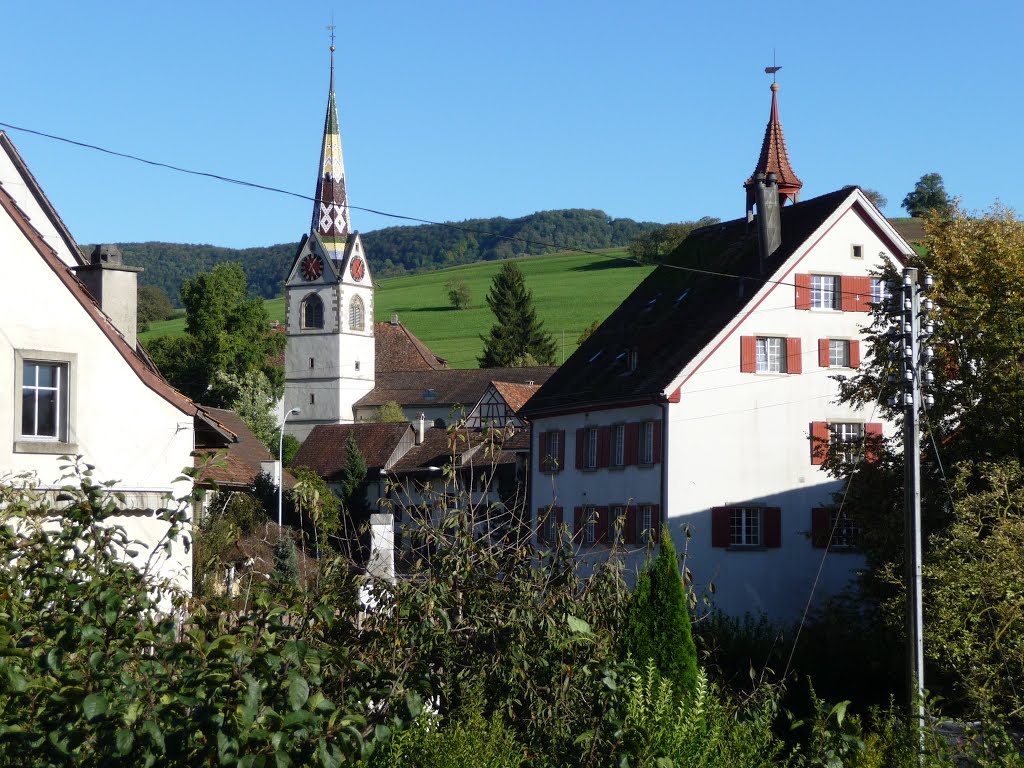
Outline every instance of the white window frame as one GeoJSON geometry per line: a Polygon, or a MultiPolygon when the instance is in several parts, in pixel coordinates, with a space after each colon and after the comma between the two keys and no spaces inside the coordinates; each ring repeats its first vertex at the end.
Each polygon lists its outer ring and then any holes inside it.
{"type": "Polygon", "coordinates": [[[625,424],[617,424],[612,426],[612,448],[611,465],[615,467],[625,467],[625,424]]]}
{"type": "Polygon", "coordinates": [[[595,506],[587,506],[583,508],[582,516],[582,532],[581,543],[585,546],[592,546],[596,545],[596,516],[597,512],[595,506]]]}
{"type": "Polygon", "coordinates": [[[729,547],[761,547],[764,540],[764,509],[759,507],[729,507],[729,547]]]}
{"type": "Polygon", "coordinates": [[[787,352],[787,341],[785,337],[776,337],[758,336],[756,340],[756,373],[787,373],[788,369],[787,352]]]}
{"type": "Polygon", "coordinates": [[[812,309],[835,310],[841,309],[841,280],[839,275],[813,274],[810,277],[810,305],[812,309]]]}
{"type": "Polygon", "coordinates": [[[545,471],[550,473],[563,470],[559,463],[560,447],[559,438],[561,433],[557,430],[551,430],[546,433],[544,451],[547,469],[545,471]]]}
{"type": "Polygon", "coordinates": [[[76,398],[77,372],[77,354],[29,349],[15,351],[15,369],[18,383],[13,412],[14,453],[54,454],[58,455],[76,453],[75,427],[77,420],[76,398]],[[50,365],[57,366],[59,380],[56,389],[57,425],[55,436],[32,434],[24,434],[22,430],[25,384],[24,374],[26,364],[50,365]]]}
{"type": "Polygon", "coordinates": [[[622,505],[609,506],[609,520],[610,536],[615,537],[616,542],[620,542],[624,537],[625,533],[626,515],[626,507],[622,505]]]}
{"type": "Polygon", "coordinates": [[[640,535],[637,539],[645,543],[650,540],[653,532],[654,523],[653,512],[653,505],[645,504],[638,507],[639,529],[640,535]]]}
{"type": "Polygon", "coordinates": [[[322,330],[325,326],[325,312],[324,303],[317,293],[310,293],[303,298],[300,309],[301,329],[322,330]],[[319,317],[310,318],[310,309],[313,307],[319,307],[319,317]],[[319,319],[319,323],[312,322],[319,319]]]}
{"type": "Polygon", "coordinates": [[[654,421],[646,421],[641,423],[640,432],[640,464],[645,465],[652,465],[654,462],[654,421]]]}
{"type": "Polygon", "coordinates": [[[557,508],[548,508],[545,512],[545,517],[542,524],[542,539],[548,542],[554,542],[557,536],[558,531],[557,508]]]}
{"type": "Polygon", "coordinates": [[[850,367],[850,348],[851,342],[847,339],[837,339],[829,338],[829,363],[830,367],[850,367]]]}
{"type": "Polygon", "coordinates": [[[883,278],[877,277],[871,277],[870,290],[870,303],[874,305],[880,305],[885,301],[886,291],[886,282],[883,278]]]}
{"type": "Polygon", "coordinates": [[[831,537],[830,549],[851,549],[855,547],[861,530],[844,510],[832,509],[829,513],[829,522],[831,537]]]}
{"type": "Polygon", "coordinates": [[[596,469],[598,466],[598,429],[595,427],[587,427],[584,432],[584,458],[583,465],[585,469],[596,469]]]}
{"type": "Polygon", "coordinates": [[[830,440],[830,453],[832,452],[845,463],[851,463],[860,457],[865,435],[865,424],[860,422],[829,422],[830,440]]]}

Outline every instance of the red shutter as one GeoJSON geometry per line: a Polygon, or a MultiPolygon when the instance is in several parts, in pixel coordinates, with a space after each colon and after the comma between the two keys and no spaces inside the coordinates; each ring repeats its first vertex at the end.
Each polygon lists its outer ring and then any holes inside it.
{"type": "Polygon", "coordinates": [[[653,542],[657,543],[660,539],[662,527],[661,512],[660,505],[654,503],[651,507],[651,527],[652,531],[651,536],[653,542]]]}
{"type": "Polygon", "coordinates": [[[801,338],[790,338],[786,339],[787,365],[787,372],[790,374],[802,374],[802,359],[801,338]]]}
{"type": "Polygon", "coordinates": [[[538,542],[546,542],[544,521],[545,523],[545,516],[547,511],[545,507],[538,507],[536,519],[536,529],[538,542]]]}
{"type": "Polygon", "coordinates": [[[576,429],[575,452],[575,463],[576,469],[583,469],[584,465],[584,449],[585,429],[576,429]]]}
{"type": "Polygon", "coordinates": [[[811,427],[811,461],[812,465],[819,465],[823,463],[826,457],[830,436],[827,422],[812,422],[811,427]]]}
{"type": "Polygon", "coordinates": [[[574,538],[578,538],[579,541],[582,541],[582,535],[584,520],[584,507],[578,506],[574,507],[573,530],[573,534],[574,538]]]}
{"type": "Polygon", "coordinates": [[[828,368],[830,365],[830,350],[828,338],[818,339],[818,350],[819,366],[828,368]]]}
{"type": "Polygon", "coordinates": [[[849,366],[852,368],[859,368],[861,359],[860,352],[860,340],[851,340],[849,343],[849,366]]]}
{"type": "Polygon", "coordinates": [[[639,443],[640,425],[636,422],[630,422],[625,425],[625,433],[624,437],[625,443],[625,464],[628,466],[634,466],[638,464],[639,456],[639,443]]]}
{"type": "Polygon", "coordinates": [[[623,533],[625,545],[636,545],[640,539],[638,535],[638,518],[636,505],[632,504],[628,504],[625,509],[625,518],[623,522],[623,533]]]}
{"type": "Polygon", "coordinates": [[[865,448],[864,452],[865,460],[870,463],[874,463],[878,460],[883,432],[882,423],[867,423],[865,426],[865,448]]]}
{"type": "Polygon", "coordinates": [[[843,276],[840,281],[842,295],[841,306],[843,311],[860,312],[870,311],[871,290],[870,277],[850,276],[843,276]]]}
{"type": "Polygon", "coordinates": [[[607,544],[609,540],[609,507],[605,506],[598,506],[596,509],[595,534],[595,542],[601,544],[607,544]]]}
{"type": "Polygon", "coordinates": [[[564,469],[565,465],[565,449],[566,435],[565,430],[558,430],[558,454],[556,471],[560,471],[564,469]]]}
{"type": "Polygon", "coordinates": [[[598,459],[597,463],[598,467],[604,468],[609,466],[610,427],[600,427],[598,433],[598,459]]]}
{"type": "Polygon", "coordinates": [[[538,467],[541,472],[549,471],[551,461],[547,454],[547,432],[543,431],[539,433],[538,456],[538,467]]]}
{"type": "Polygon", "coordinates": [[[777,548],[781,547],[781,509],[777,507],[770,507],[763,510],[764,537],[763,542],[763,546],[767,548],[777,548]]]}
{"type": "Polygon", "coordinates": [[[717,547],[724,548],[730,546],[730,512],[728,507],[716,507],[711,509],[712,515],[712,530],[711,541],[712,547],[717,547]]]}
{"type": "Polygon", "coordinates": [[[662,459],[663,424],[662,420],[657,420],[653,422],[653,439],[652,462],[655,464],[661,463],[662,459]]]}
{"type": "Polygon", "coordinates": [[[756,336],[740,336],[741,367],[741,372],[747,373],[756,372],[756,336]]]}
{"type": "Polygon", "coordinates": [[[795,284],[795,308],[798,310],[810,310],[811,294],[810,288],[811,282],[810,274],[795,274],[794,278],[795,284]]]}
{"type": "Polygon", "coordinates": [[[830,533],[829,518],[829,509],[819,507],[811,509],[811,542],[813,547],[818,548],[824,548],[827,546],[830,533]]]}

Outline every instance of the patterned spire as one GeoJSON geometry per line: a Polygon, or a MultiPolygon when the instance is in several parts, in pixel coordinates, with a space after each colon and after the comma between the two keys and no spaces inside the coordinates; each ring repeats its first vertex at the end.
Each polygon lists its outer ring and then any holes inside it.
{"type": "Polygon", "coordinates": [[[753,201],[753,190],[758,174],[775,173],[778,185],[780,201],[784,203],[787,199],[791,202],[797,202],[803,184],[792,169],[788,156],[782,128],[778,113],[777,94],[779,87],[774,81],[771,85],[772,97],[770,117],[766,130],[759,158],[754,171],[743,185],[747,189],[748,211],[753,201]]]}
{"type": "Polygon", "coordinates": [[[332,39],[331,52],[330,89],[324,131],[323,141],[311,228],[311,232],[318,233],[331,257],[341,259],[351,227],[346,190],[344,167],[334,88],[334,57],[335,47],[332,39]]]}

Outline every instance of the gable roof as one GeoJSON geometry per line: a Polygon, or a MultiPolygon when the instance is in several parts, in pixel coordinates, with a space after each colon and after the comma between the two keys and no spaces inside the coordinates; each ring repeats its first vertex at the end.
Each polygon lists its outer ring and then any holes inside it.
{"type": "Polygon", "coordinates": [[[48,219],[78,265],[84,265],[86,262],[76,241],[35,178],[8,135],[0,129],[0,148],[7,154],[30,194],[48,219]]]}
{"type": "MultiPolygon", "coordinates": [[[[204,422],[207,430],[198,430],[196,435],[195,466],[203,470],[196,478],[197,483],[214,482],[222,486],[251,486],[263,469],[263,463],[277,460],[251,431],[240,416],[232,410],[209,407],[203,407],[208,418],[204,422]],[[223,456],[212,461],[208,458],[222,451],[226,452],[223,456]]],[[[285,469],[282,478],[284,486],[289,489],[295,485],[294,477],[285,469]]]]}
{"type": "MultiPolygon", "coordinates": [[[[522,409],[525,417],[591,408],[667,401],[666,391],[678,374],[754,299],[766,281],[784,265],[833,214],[864,198],[857,188],[839,190],[780,209],[782,244],[767,260],[764,276],[760,270],[756,226],[739,219],[694,230],[661,267],[657,267],[549,379],[522,409]],[[630,351],[636,352],[636,370],[629,368],[630,351]]],[[[884,222],[872,205],[871,210],[884,222]]]]}
{"type": "Polygon", "coordinates": [[[557,369],[550,366],[519,368],[455,369],[396,371],[377,371],[375,388],[355,403],[355,407],[378,407],[393,400],[406,407],[434,407],[462,405],[469,412],[492,381],[498,381],[516,384],[544,384],[557,369]]]}
{"type": "Polygon", "coordinates": [[[526,403],[540,388],[540,384],[524,384],[500,381],[492,381],[493,386],[505,401],[508,406],[514,413],[518,413],[526,403]]]}
{"type": "Polygon", "coordinates": [[[380,424],[363,423],[319,425],[314,428],[302,444],[299,451],[291,463],[291,467],[306,466],[330,482],[338,479],[344,463],[349,435],[353,436],[366,462],[368,469],[379,470],[388,467],[403,439],[412,440],[413,430],[408,422],[380,424]]]}
{"type": "Polygon", "coordinates": [[[58,256],[56,252],[45,240],[41,233],[32,225],[27,216],[7,190],[0,183],[0,207],[12,220],[27,240],[96,324],[144,384],[176,408],[192,417],[200,414],[200,406],[172,387],[166,381],[146,359],[130,346],[85,287],[58,256]]]}
{"type": "Polygon", "coordinates": [[[396,318],[389,322],[378,322],[374,323],[375,343],[375,366],[376,374],[398,371],[429,370],[438,370],[447,368],[447,360],[436,355],[401,323],[396,318]]]}

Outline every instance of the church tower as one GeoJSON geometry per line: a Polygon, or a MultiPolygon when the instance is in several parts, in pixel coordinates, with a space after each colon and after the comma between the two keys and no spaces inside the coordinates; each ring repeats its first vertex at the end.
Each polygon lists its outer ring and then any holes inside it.
{"type": "MultiPolygon", "coordinates": [[[[771,86],[772,95],[770,115],[758,160],[754,171],[744,184],[746,191],[746,209],[748,221],[752,220],[759,177],[762,182],[773,173],[778,190],[779,205],[784,205],[787,201],[794,203],[799,201],[799,195],[803,185],[801,180],[796,175],[790,163],[782,128],[779,118],[777,97],[779,86],[773,79],[771,86]]],[[[773,74],[781,67],[771,67],[765,70],[773,74]]]]}
{"type": "Polygon", "coordinates": [[[332,39],[330,86],[310,234],[303,237],[285,283],[287,340],[285,356],[284,411],[298,407],[301,412],[287,420],[286,432],[302,441],[317,424],[352,423],[354,403],[375,387],[374,292],[372,278],[359,234],[351,229],[334,85],[334,47],[332,39]]]}

